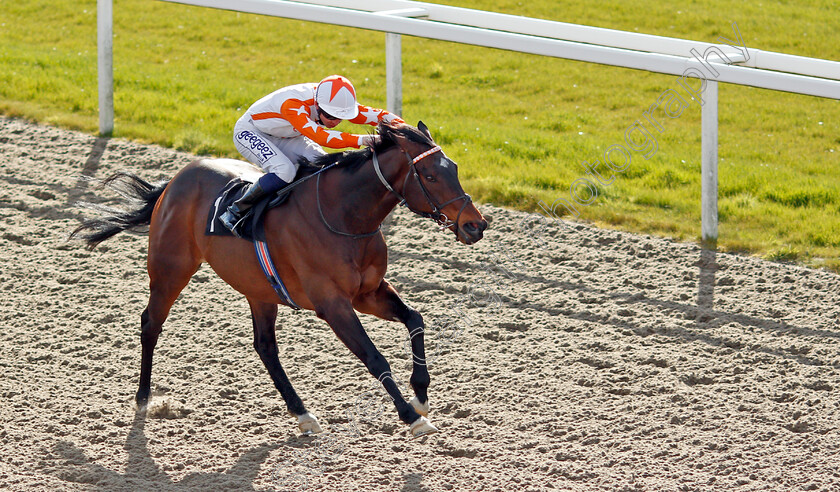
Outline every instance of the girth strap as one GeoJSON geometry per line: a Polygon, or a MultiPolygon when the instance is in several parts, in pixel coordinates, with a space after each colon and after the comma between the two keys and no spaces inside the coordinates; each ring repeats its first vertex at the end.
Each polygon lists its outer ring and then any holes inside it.
{"type": "Polygon", "coordinates": [[[254,243],[257,257],[261,267],[269,283],[283,302],[297,311],[301,309],[291,298],[280,276],[276,270],[271,259],[267,244],[267,242],[255,240],[254,243]]]}

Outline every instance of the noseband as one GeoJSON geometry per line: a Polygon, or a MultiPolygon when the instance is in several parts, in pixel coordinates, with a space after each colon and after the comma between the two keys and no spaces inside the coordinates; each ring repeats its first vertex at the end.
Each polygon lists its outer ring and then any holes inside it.
{"type": "Polygon", "coordinates": [[[443,229],[455,226],[456,239],[459,237],[458,222],[463,211],[472,201],[470,195],[464,194],[438,205],[422,181],[416,168],[416,164],[423,159],[442,150],[440,146],[436,146],[412,158],[408,152],[403,151],[406,156],[411,172],[407,173],[402,187],[404,194],[411,175],[415,178],[432,210],[431,212],[422,211],[414,208],[407,202],[406,198],[394,189],[385,178],[381,170],[375,152],[372,153],[373,166],[379,179],[386,188],[398,198],[399,204],[405,206],[414,213],[423,217],[432,219],[443,229]],[[465,200],[454,221],[448,218],[441,210],[448,205],[461,199],[465,200]]]}

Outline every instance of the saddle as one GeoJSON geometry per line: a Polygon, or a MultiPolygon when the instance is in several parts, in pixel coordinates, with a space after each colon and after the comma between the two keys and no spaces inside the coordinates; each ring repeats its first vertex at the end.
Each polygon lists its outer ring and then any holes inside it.
{"type": "MultiPolygon", "coordinates": [[[[267,195],[248,209],[236,227],[241,238],[254,242],[259,241],[266,241],[263,220],[264,216],[267,211],[280,205],[286,201],[291,190],[287,188],[274,195],[267,195]]],[[[233,236],[233,233],[222,224],[219,218],[233,202],[239,199],[254,181],[240,178],[234,178],[222,189],[210,208],[205,231],[205,235],[228,236],[233,236]]]]}
{"type": "MultiPolygon", "coordinates": [[[[263,218],[267,211],[284,203],[288,197],[291,191],[288,187],[274,195],[267,195],[253,205],[236,225],[237,232],[241,238],[248,240],[254,244],[258,261],[269,283],[276,292],[282,303],[296,310],[301,309],[291,297],[272,261],[266,241],[263,218]]],[[[221,191],[209,210],[205,235],[233,236],[232,232],[223,225],[219,219],[230,204],[239,199],[253,182],[246,179],[234,178],[221,191]]]]}

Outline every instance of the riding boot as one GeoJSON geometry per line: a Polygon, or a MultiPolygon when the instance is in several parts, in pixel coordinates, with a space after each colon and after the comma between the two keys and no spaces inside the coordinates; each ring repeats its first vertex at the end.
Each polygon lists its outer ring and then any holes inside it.
{"type": "Polygon", "coordinates": [[[278,191],[289,184],[273,173],[268,173],[250,186],[243,195],[229,206],[225,212],[219,218],[223,225],[229,229],[235,236],[240,237],[236,228],[237,224],[241,221],[245,213],[264,196],[278,191]]]}

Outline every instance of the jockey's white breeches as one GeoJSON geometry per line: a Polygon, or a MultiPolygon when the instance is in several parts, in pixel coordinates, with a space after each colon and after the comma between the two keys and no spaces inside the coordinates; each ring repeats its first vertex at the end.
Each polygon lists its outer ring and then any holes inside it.
{"type": "Polygon", "coordinates": [[[248,117],[243,117],[238,120],[234,128],[233,140],[237,149],[244,158],[268,172],[274,173],[287,182],[291,183],[298,169],[297,161],[300,157],[304,157],[310,161],[326,153],[321,146],[303,135],[289,138],[276,137],[262,132],[256,128],[248,117]]]}

